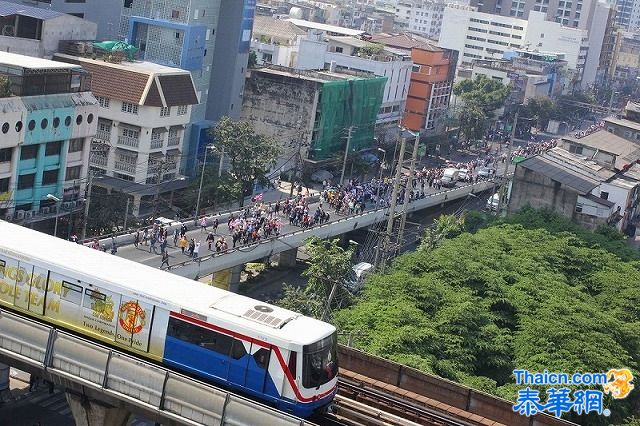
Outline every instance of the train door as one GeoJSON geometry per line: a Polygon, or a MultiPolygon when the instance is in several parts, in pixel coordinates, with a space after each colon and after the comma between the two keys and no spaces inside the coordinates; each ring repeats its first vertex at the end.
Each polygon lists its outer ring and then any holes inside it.
{"type": "Polygon", "coordinates": [[[250,390],[260,393],[264,393],[265,385],[267,379],[268,367],[271,354],[271,347],[265,348],[252,343],[251,353],[252,354],[248,361],[245,379],[245,387],[250,390]]]}
{"type": "MultiPolygon", "coordinates": [[[[247,352],[244,341],[233,339],[229,363],[229,367],[227,379],[230,383],[241,386],[245,386],[245,378],[247,370],[247,365],[251,355],[247,352]]],[[[246,343],[250,349],[251,343],[246,343]]]]}
{"type": "Polygon", "coordinates": [[[27,272],[31,273],[29,296],[28,310],[39,315],[43,315],[45,306],[45,297],[49,272],[47,269],[34,266],[30,272],[27,265],[27,272]]]}
{"type": "Polygon", "coordinates": [[[122,295],[120,306],[119,304],[117,315],[118,317],[117,322],[116,341],[123,345],[143,352],[147,352],[149,348],[149,342],[151,334],[151,327],[154,309],[153,305],[131,298],[122,295]]]}

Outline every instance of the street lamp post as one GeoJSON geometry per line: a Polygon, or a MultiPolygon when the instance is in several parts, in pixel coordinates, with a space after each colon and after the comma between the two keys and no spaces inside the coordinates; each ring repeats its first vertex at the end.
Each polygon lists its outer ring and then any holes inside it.
{"type": "Polygon", "coordinates": [[[196,222],[199,214],[200,203],[201,199],[201,193],[203,185],[203,182],[206,164],[207,158],[207,153],[210,145],[206,145],[205,148],[204,153],[204,157],[201,175],[199,186],[197,201],[195,214],[195,218],[196,222]]]}
{"type": "Polygon", "coordinates": [[[52,194],[48,194],[47,193],[46,198],[55,202],[56,203],[56,207],[54,231],[54,236],[57,237],[58,221],[58,205],[62,200],[52,194]]]}

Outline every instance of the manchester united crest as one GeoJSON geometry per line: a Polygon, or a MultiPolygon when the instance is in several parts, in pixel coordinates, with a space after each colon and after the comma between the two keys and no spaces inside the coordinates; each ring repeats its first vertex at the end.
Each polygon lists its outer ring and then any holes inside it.
{"type": "Polygon", "coordinates": [[[130,301],[121,305],[119,311],[119,325],[126,331],[133,334],[139,333],[144,328],[146,315],[144,309],[140,307],[135,301],[130,301]]]}

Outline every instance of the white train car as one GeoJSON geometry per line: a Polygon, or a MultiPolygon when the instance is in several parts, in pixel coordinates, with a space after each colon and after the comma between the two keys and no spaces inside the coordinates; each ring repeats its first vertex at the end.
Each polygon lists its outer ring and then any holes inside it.
{"type": "Polygon", "coordinates": [[[337,382],[336,331],[332,325],[287,310],[197,282],[0,220],[0,305],[32,317],[95,339],[239,392],[254,396],[284,411],[305,417],[329,404],[335,394],[337,382]]]}

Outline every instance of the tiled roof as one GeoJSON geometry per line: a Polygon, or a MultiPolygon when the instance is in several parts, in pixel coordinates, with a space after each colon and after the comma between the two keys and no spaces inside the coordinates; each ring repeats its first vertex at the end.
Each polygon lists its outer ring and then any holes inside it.
{"type": "Polygon", "coordinates": [[[166,107],[198,104],[198,99],[190,72],[179,69],[159,66],[144,62],[139,62],[116,64],[90,59],[61,54],[55,54],[54,59],[80,65],[92,75],[92,91],[95,95],[146,106],[166,107]]]}
{"type": "Polygon", "coordinates": [[[0,16],[7,16],[16,15],[45,20],[66,15],[49,9],[45,9],[34,7],[18,4],[10,3],[6,1],[0,1],[0,16]]]}
{"type": "Polygon", "coordinates": [[[305,35],[306,33],[303,29],[286,20],[278,19],[265,16],[254,16],[253,32],[254,36],[261,36],[278,38],[293,39],[300,35],[305,35]]]}
{"type": "Polygon", "coordinates": [[[442,49],[437,46],[435,42],[423,37],[408,33],[391,34],[387,33],[381,33],[379,34],[375,34],[371,36],[371,41],[377,43],[384,44],[382,45],[403,49],[408,49],[417,48],[432,51],[442,51],[442,49]]]}
{"type": "Polygon", "coordinates": [[[171,75],[161,75],[156,77],[160,84],[160,90],[164,96],[165,106],[191,105],[199,103],[190,74],[186,73],[181,74],[171,75]]]}

